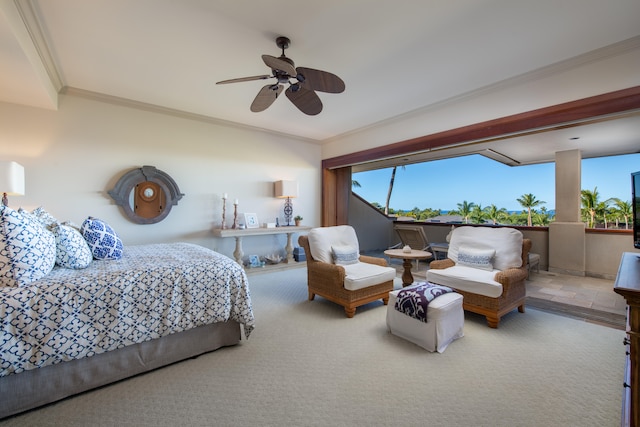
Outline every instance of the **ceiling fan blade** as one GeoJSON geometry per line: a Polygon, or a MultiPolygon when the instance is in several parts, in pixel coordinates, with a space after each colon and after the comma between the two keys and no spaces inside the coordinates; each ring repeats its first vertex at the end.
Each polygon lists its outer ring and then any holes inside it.
{"type": "Polygon", "coordinates": [[[260,112],[266,110],[277,98],[283,89],[283,85],[275,85],[271,84],[263,87],[258,93],[251,105],[250,110],[253,112],[260,112]]]}
{"type": "Polygon", "coordinates": [[[269,55],[262,55],[262,58],[265,64],[272,69],[282,71],[291,76],[294,77],[297,75],[296,70],[294,66],[286,61],[269,55]]]}
{"type": "Polygon", "coordinates": [[[308,115],[318,115],[322,110],[323,106],[321,101],[317,94],[312,90],[307,89],[302,86],[298,85],[298,88],[295,92],[293,88],[297,85],[291,85],[287,89],[285,93],[287,97],[299,110],[308,115]]]}
{"type": "Polygon", "coordinates": [[[342,79],[334,74],[324,71],[310,68],[298,67],[297,70],[297,74],[303,75],[305,84],[309,89],[330,93],[342,93],[345,89],[345,84],[342,79]]]}
{"type": "Polygon", "coordinates": [[[268,79],[274,77],[271,75],[262,75],[258,76],[254,76],[238,78],[220,81],[215,84],[224,84],[249,81],[260,80],[268,79]]]}

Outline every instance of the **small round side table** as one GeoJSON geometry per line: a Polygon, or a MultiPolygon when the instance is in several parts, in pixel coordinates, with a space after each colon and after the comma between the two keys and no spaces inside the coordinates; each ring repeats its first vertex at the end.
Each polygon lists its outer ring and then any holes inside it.
{"type": "Polygon", "coordinates": [[[396,258],[403,259],[403,266],[404,270],[402,275],[403,287],[408,286],[412,284],[414,280],[411,271],[412,265],[412,261],[418,259],[427,259],[433,256],[430,252],[419,250],[411,250],[411,252],[404,252],[403,249],[390,249],[384,251],[384,254],[392,258],[396,258]]]}

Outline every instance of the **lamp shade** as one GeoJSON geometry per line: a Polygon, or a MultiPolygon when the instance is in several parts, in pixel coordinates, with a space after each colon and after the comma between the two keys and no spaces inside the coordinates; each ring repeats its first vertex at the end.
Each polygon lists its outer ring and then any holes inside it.
{"type": "Polygon", "coordinates": [[[25,195],[25,180],[24,167],[21,165],[13,161],[0,161],[0,193],[5,193],[8,195],[25,195]]]}
{"type": "Polygon", "coordinates": [[[275,198],[296,198],[298,195],[298,181],[284,181],[283,180],[275,182],[275,198]]]}

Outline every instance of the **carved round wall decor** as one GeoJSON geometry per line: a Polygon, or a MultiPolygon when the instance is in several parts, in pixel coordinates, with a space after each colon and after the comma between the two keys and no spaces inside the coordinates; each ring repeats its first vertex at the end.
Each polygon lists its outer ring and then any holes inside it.
{"type": "Polygon", "coordinates": [[[174,180],[166,173],[152,166],[144,166],[125,173],[108,193],[123,210],[124,214],[132,221],[139,224],[151,224],[156,223],[164,219],[183,196],[174,180]]]}

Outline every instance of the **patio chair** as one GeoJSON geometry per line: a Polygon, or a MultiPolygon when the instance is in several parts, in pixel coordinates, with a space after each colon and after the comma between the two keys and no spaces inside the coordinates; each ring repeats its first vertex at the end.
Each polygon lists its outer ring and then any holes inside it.
{"type": "MultiPolygon", "coordinates": [[[[400,248],[406,245],[415,250],[424,250],[432,253],[432,257],[427,259],[427,261],[435,259],[433,251],[422,226],[415,225],[395,224],[394,229],[400,238],[401,242],[391,247],[390,249],[400,248]]],[[[419,266],[419,260],[416,258],[416,272],[419,266]]]]}

